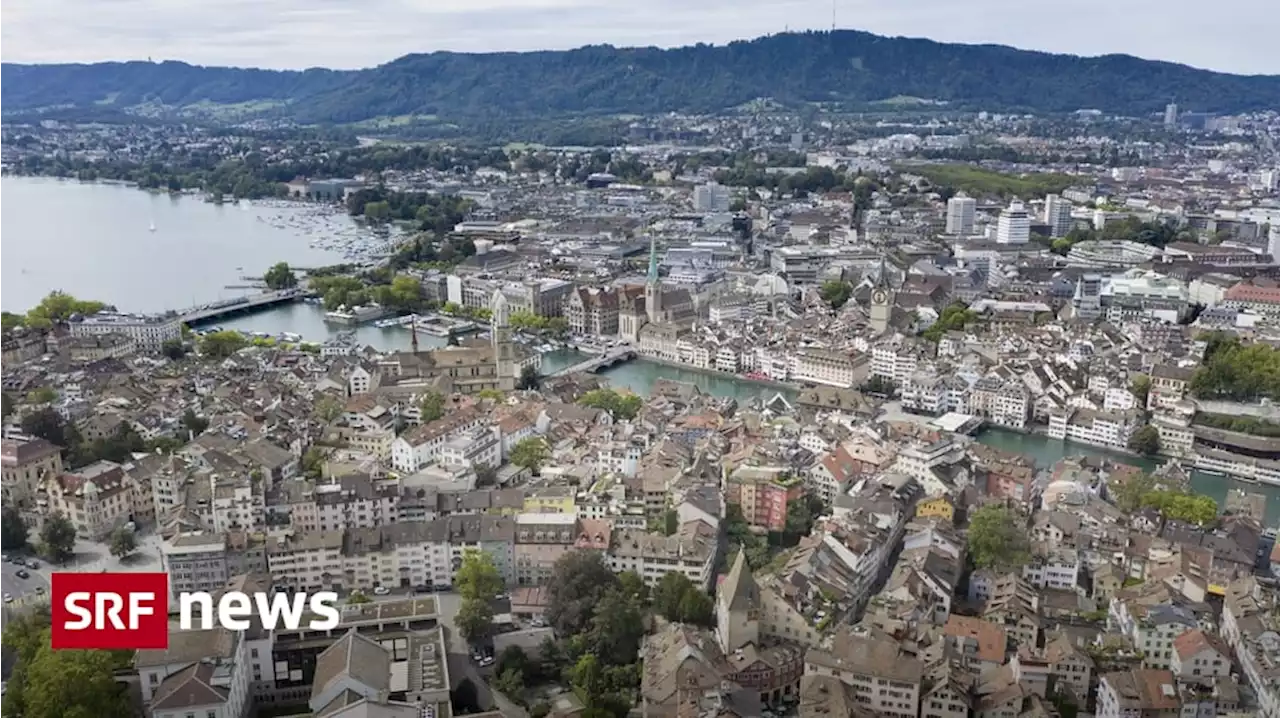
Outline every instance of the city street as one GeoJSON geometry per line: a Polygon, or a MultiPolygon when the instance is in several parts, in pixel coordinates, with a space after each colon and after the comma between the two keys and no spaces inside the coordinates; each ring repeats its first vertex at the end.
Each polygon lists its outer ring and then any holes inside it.
{"type": "Polygon", "coordinates": [[[49,584],[44,565],[41,560],[41,568],[33,570],[7,562],[1,564],[0,585],[4,594],[13,598],[15,604],[22,604],[29,600],[34,600],[41,595],[36,588],[40,589],[47,595],[49,584]],[[16,572],[20,570],[26,570],[31,576],[27,579],[19,578],[16,572]]]}
{"type": "MultiPolygon", "coordinates": [[[[138,547],[136,551],[123,559],[111,556],[108,545],[80,539],[76,541],[75,554],[65,565],[55,566],[36,556],[40,568],[28,569],[8,562],[0,564],[0,583],[3,593],[8,594],[14,599],[10,606],[19,606],[33,601],[46,600],[50,587],[49,576],[53,571],[74,572],[157,572],[162,570],[160,547],[162,540],[158,535],[138,535],[138,547]],[[18,570],[26,570],[31,576],[27,579],[21,579],[16,575],[18,570]],[[43,596],[37,592],[37,587],[44,590],[43,596]]],[[[32,554],[24,553],[21,557],[32,558],[32,554]]]]}

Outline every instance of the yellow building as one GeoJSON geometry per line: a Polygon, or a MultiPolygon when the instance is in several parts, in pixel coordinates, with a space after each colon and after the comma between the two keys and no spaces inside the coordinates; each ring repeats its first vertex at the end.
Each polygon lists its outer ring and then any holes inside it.
{"type": "Polygon", "coordinates": [[[944,493],[921,500],[916,506],[916,518],[936,517],[954,523],[955,511],[955,506],[952,498],[944,493]]]}
{"type": "Polygon", "coordinates": [[[555,486],[530,489],[524,499],[522,512],[527,513],[565,513],[572,514],[576,513],[575,494],[570,487],[555,486]]]}

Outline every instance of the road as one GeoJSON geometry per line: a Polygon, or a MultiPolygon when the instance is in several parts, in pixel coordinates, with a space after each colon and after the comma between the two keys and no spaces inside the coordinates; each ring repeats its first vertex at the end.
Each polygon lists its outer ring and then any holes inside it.
{"type": "Polygon", "coordinates": [[[74,556],[63,566],[54,566],[38,558],[39,569],[26,569],[31,577],[25,580],[17,577],[16,572],[22,568],[11,563],[0,563],[0,576],[3,592],[12,596],[14,600],[11,606],[19,606],[40,599],[36,589],[41,588],[47,593],[50,587],[49,576],[53,571],[72,572],[152,572],[161,571],[160,547],[162,540],[157,534],[143,535],[139,534],[137,551],[123,559],[111,556],[108,545],[81,539],[77,539],[74,556]]]}
{"type": "Polygon", "coordinates": [[[0,576],[0,586],[6,598],[11,596],[13,601],[12,605],[22,605],[29,601],[38,599],[42,591],[46,596],[49,589],[47,570],[41,561],[41,569],[25,569],[12,563],[7,562],[0,564],[1,569],[0,576]],[[28,579],[19,578],[16,572],[20,570],[25,570],[30,574],[28,579]]]}

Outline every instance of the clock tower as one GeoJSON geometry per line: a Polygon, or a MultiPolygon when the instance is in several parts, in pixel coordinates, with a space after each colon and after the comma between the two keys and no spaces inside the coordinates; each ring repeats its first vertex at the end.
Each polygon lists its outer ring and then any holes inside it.
{"type": "Polygon", "coordinates": [[[877,334],[883,334],[888,331],[892,315],[894,300],[894,292],[889,282],[887,268],[883,260],[880,262],[879,275],[872,286],[869,315],[870,325],[877,334]]]}

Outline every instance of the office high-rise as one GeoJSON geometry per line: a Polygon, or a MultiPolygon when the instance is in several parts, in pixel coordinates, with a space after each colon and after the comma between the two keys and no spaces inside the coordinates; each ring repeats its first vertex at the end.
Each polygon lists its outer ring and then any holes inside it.
{"type": "Polygon", "coordinates": [[[728,187],[713,182],[695,187],[693,202],[695,211],[702,212],[725,212],[729,210],[731,203],[731,199],[728,187]]]}
{"type": "Polygon", "coordinates": [[[1045,199],[1044,215],[1043,222],[1050,227],[1050,236],[1054,238],[1064,237],[1071,229],[1073,224],[1071,212],[1072,208],[1071,202],[1056,194],[1048,194],[1045,199]]]}
{"type": "Polygon", "coordinates": [[[1014,200],[1000,215],[998,220],[996,242],[1002,244],[1024,244],[1030,241],[1030,218],[1022,202],[1014,200]]]}
{"type": "Polygon", "coordinates": [[[947,202],[946,233],[952,235],[969,235],[973,233],[975,223],[976,207],[976,200],[961,193],[953,197],[947,202]]]}
{"type": "Polygon", "coordinates": [[[1179,109],[1177,103],[1168,103],[1165,108],[1163,125],[1167,128],[1171,129],[1177,127],[1179,118],[1179,109]]]}

